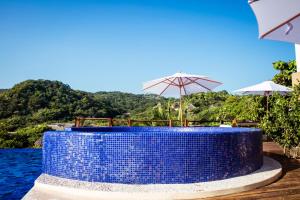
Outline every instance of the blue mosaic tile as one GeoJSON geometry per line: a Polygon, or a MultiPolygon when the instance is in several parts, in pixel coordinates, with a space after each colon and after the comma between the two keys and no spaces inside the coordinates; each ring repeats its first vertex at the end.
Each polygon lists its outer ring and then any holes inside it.
{"type": "Polygon", "coordinates": [[[131,184],[179,184],[201,182],[225,179],[248,174],[258,169],[262,166],[263,159],[262,148],[262,137],[260,129],[238,128],[222,128],[212,127],[190,128],[148,127],[106,127],[98,128],[84,127],[82,128],[75,128],[65,131],[49,131],[44,134],[43,143],[43,172],[50,175],[71,179],[94,182],[120,183],[131,184]]]}

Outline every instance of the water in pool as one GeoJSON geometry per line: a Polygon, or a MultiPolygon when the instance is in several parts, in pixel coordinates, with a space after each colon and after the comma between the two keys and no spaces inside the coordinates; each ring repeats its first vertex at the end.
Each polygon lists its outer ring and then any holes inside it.
{"type": "Polygon", "coordinates": [[[30,189],[33,185],[36,178],[41,174],[42,156],[42,149],[0,149],[0,199],[7,200],[18,200],[22,198],[30,189]]]}

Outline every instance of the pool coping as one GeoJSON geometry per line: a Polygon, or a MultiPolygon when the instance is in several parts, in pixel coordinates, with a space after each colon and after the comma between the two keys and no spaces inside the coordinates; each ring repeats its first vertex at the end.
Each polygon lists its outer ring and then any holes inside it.
{"type": "Polygon", "coordinates": [[[161,200],[196,199],[203,198],[226,195],[250,190],[267,185],[277,180],[282,175],[282,168],[280,163],[268,157],[264,156],[264,165],[259,170],[247,175],[223,180],[188,184],[160,184],[138,185],[103,183],[89,182],[66,179],[43,174],[36,180],[34,186],[23,198],[23,200],[35,200],[58,199],[62,200],[81,199],[92,200],[96,199],[111,200],[154,200],[152,199],[161,200]]]}

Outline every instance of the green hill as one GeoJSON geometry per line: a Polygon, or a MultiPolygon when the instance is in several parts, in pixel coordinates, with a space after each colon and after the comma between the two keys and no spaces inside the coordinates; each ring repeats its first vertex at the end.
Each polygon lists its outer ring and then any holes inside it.
{"type": "Polygon", "coordinates": [[[106,101],[110,102],[113,108],[118,108],[121,114],[119,117],[123,118],[129,116],[133,117],[140,114],[144,112],[148,109],[151,109],[156,106],[159,102],[166,103],[168,99],[166,98],[155,95],[149,95],[137,94],[118,92],[96,92],[95,95],[96,99],[100,101],[106,101]]]}
{"type": "Polygon", "coordinates": [[[0,119],[9,118],[15,116],[19,116],[26,117],[33,121],[42,122],[56,120],[70,120],[77,116],[83,116],[100,117],[109,116],[113,117],[120,114],[118,110],[114,109],[108,101],[98,101],[92,93],[74,90],[67,85],[57,81],[41,80],[28,80],[15,85],[14,87],[5,91],[0,94],[0,119]]]}
{"type": "Polygon", "coordinates": [[[12,89],[1,90],[0,95],[0,147],[30,147],[34,146],[34,142],[40,138],[42,132],[48,129],[45,123],[60,122],[67,122],[72,120],[76,117],[117,117],[122,118],[134,116],[135,114],[143,112],[148,108],[152,109],[158,102],[167,100],[164,98],[158,97],[155,95],[140,95],[118,92],[103,92],[91,93],[77,90],[73,90],[70,86],[58,81],[40,80],[28,80],[15,85],[12,89]]]}
{"type": "Polygon", "coordinates": [[[75,90],[73,90],[70,86],[58,81],[40,80],[28,80],[15,85],[13,88],[5,90],[0,93],[0,123],[5,124],[5,127],[0,125],[0,131],[14,131],[19,128],[46,122],[55,122],[68,121],[72,120],[76,117],[128,117],[129,114],[136,115],[134,114],[142,112],[147,108],[152,108],[160,101],[164,101],[167,99],[153,95],[137,95],[128,93],[116,92],[102,92],[92,93],[75,90]]]}

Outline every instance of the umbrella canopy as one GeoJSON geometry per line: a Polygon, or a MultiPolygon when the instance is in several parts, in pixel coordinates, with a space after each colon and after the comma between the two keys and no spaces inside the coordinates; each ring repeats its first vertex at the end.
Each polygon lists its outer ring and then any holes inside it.
{"type": "Polygon", "coordinates": [[[169,96],[174,96],[174,97],[178,96],[187,95],[200,92],[206,92],[211,91],[218,86],[223,84],[219,82],[211,79],[205,76],[187,74],[183,73],[177,73],[173,75],[149,81],[144,83],[143,85],[143,89],[145,92],[152,93],[160,95],[169,96]]]}
{"type": "Polygon", "coordinates": [[[282,95],[284,95],[292,91],[290,88],[277,84],[272,81],[264,81],[264,82],[251,86],[247,87],[234,91],[234,93],[245,95],[258,95],[267,96],[271,95],[276,92],[282,95]]]}
{"type": "Polygon", "coordinates": [[[181,120],[181,124],[182,122],[182,96],[200,92],[206,92],[211,91],[218,86],[222,84],[222,83],[211,79],[205,76],[187,74],[183,73],[175,73],[174,75],[161,78],[149,81],[144,83],[143,86],[143,90],[146,92],[160,95],[169,96],[180,96],[180,108],[181,114],[180,116],[181,120]]]}
{"type": "Polygon", "coordinates": [[[258,22],[259,30],[259,34],[260,38],[267,39],[277,40],[295,43],[300,44],[300,0],[250,0],[248,1],[256,16],[258,22]]]}
{"type": "Polygon", "coordinates": [[[256,16],[258,22],[259,30],[259,34],[260,38],[265,39],[269,39],[290,42],[295,43],[296,51],[297,71],[300,72],[300,10],[300,0],[250,0],[248,1],[256,16]]]}

